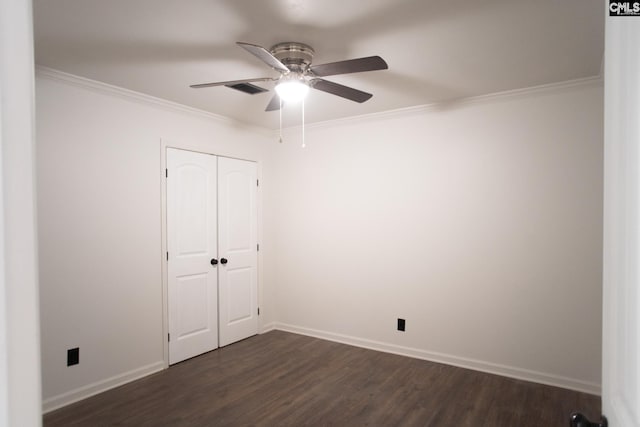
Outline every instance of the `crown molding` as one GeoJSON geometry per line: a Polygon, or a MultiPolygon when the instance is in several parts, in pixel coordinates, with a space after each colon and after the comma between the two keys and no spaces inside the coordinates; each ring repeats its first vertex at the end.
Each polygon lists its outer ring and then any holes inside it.
{"type": "Polygon", "coordinates": [[[61,82],[96,92],[109,95],[174,112],[185,114],[193,117],[197,117],[212,121],[229,126],[239,127],[265,135],[272,136],[273,132],[271,129],[265,128],[219,115],[164,99],[109,84],[68,73],[40,65],[36,65],[36,77],[45,78],[49,80],[61,82]]]}
{"type": "MultiPolygon", "coordinates": [[[[477,104],[490,103],[548,93],[554,93],[577,88],[603,85],[603,72],[596,76],[494,93],[456,99],[444,102],[425,104],[380,112],[305,124],[306,129],[320,129],[342,125],[346,125],[399,118],[425,114],[431,112],[477,104]]],[[[261,127],[160,98],[94,80],[64,72],[36,64],[36,76],[66,83],[87,89],[175,112],[214,121],[229,126],[239,127],[271,137],[277,137],[280,130],[261,127]]],[[[282,129],[287,131],[298,129],[300,124],[282,129]]]]}
{"type": "MultiPolygon", "coordinates": [[[[306,124],[306,129],[320,129],[342,125],[346,125],[399,118],[425,114],[431,112],[444,110],[478,104],[485,104],[551,93],[557,93],[563,91],[586,87],[603,86],[603,79],[602,75],[595,76],[536,86],[505,91],[470,97],[460,98],[444,102],[434,103],[402,108],[380,112],[306,124]]],[[[299,125],[286,128],[287,131],[302,127],[299,125]]]]}

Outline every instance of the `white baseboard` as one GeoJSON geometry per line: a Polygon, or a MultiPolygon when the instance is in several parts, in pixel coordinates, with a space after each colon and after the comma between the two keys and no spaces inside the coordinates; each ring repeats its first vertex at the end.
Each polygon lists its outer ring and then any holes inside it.
{"type": "Polygon", "coordinates": [[[269,332],[276,329],[276,322],[271,322],[261,326],[260,331],[259,333],[261,334],[269,332]]]}
{"type": "Polygon", "coordinates": [[[601,395],[601,385],[596,383],[515,367],[478,360],[402,346],[340,334],[275,322],[274,329],[319,338],[350,345],[424,360],[455,366],[527,381],[564,388],[597,395],[601,395]]]}
{"type": "MultiPolygon", "coordinates": [[[[111,389],[165,369],[166,366],[164,361],[160,361],[149,365],[100,381],[48,398],[43,401],[43,413],[47,413],[111,389]]],[[[259,333],[262,334],[276,329],[276,322],[271,322],[261,326],[259,333]]]]}
{"type": "Polygon", "coordinates": [[[57,409],[87,398],[97,394],[141,378],[165,369],[164,361],[160,361],[124,373],[107,379],[103,380],[48,398],[43,401],[43,413],[47,413],[57,409]]]}
{"type": "MultiPolygon", "coordinates": [[[[601,394],[601,385],[571,378],[488,362],[392,344],[324,331],[276,322],[272,322],[262,325],[260,334],[275,330],[279,330],[318,338],[369,349],[440,363],[542,384],[565,388],[597,395],[601,394]]],[[[43,413],[47,413],[92,396],[165,369],[164,360],[103,380],[43,400],[43,413]]]]}

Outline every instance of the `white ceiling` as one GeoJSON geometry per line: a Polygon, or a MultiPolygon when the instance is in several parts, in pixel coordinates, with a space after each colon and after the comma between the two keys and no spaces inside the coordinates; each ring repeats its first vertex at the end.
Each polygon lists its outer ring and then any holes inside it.
{"type": "MultiPolygon", "coordinates": [[[[433,103],[599,75],[604,47],[604,6],[600,0],[191,0],[34,0],[35,51],[37,64],[140,92],[260,126],[278,128],[278,112],[263,112],[272,92],[251,96],[225,87],[190,89],[189,84],[278,75],[259,60],[234,44],[237,40],[269,47],[279,42],[296,41],[311,45],[315,51],[314,64],[374,55],[381,55],[389,65],[389,70],[354,74],[326,78],[375,94],[363,105],[318,91],[311,91],[306,104],[306,122],[315,122],[433,103]]],[[[299,124],[301,108],[287,105],[284,112],[285,125],[299,124]]],[[[272,90],[272,82],[262,85],[272,90]]]]}

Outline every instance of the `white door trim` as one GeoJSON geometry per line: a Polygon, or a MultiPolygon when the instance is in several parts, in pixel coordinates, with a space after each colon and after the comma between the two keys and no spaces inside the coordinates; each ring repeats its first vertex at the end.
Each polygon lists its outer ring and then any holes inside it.
{"type": "MultiPolygon", "coordinates": [[[[262,181],[262,161],[255,158],[242,158],[227,152],[223,149],[217,150],[211,149],[211,142],[202,142],[174,141],[161,138],[159,146],[160,152],[160,163],[159,174],[161,185],[161,251],[159,255],[161,262],[162,296],[162,334],[160,338],[163,343],[163,358],[164,370],[169,368],[169,347],[168,336],[169,330],[168,309],[168,267],[166,255],[168,249],[167,240],[167,218],[166,181],[165,172],[167,168],[166,149],[173,148],[222,157],[226,157],[256,162],[258,179],[262,181]]],[[[258,251],[257,277],[258,297],[258,307],[262,306],[263,293],[262,284],[262,251],[258,251]]],[[[257,198],[257,219],[258,243],[262,242],[262,196],[259,186],[257,198]]],[[[258,331],[262,330],[263,326],[262,317],[259,317],[258,331]]]]}
{"type": "Polygon", "coordinates": [[[0,271],[3,275],[0,279],[0,334],[0,425],[40,426],[41,422],[42,397],[41,390],[40,334],[38,295],[37,234],[36,223],[36,189],[35,124],[32,1],[0,1],[0,91],[4,107],[0,113],[0,205],[2,209],[0,216],[0,271]]]}
{"type": "Polygon", "coordinates": [[[602,410],[611,426],[630,427],[639,425],[640,411],[640,374],[639,370],[640,340],[640,293],[637,288],[640,281],[640,238],[639,225],[640,199],[638,195],[640,188],[640,130],[636,118],[640,108],[640,85],[635,77],[640,69],[640,55],[637,50],[640,39],[640,26],[631,19],[607,16],[605,28],[604,188],[603,281],[602,410]]]}

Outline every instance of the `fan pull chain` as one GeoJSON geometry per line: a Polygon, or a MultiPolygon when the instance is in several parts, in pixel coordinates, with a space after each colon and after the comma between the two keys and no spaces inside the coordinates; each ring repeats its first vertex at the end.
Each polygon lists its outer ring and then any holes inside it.
{"type": "Polygon", "coordinates": [[[279,143],[281,143],[283,142],[282,133],[282,111],[283,103],[282,98],[278,97],[279,99],[280,108],[279,109],[279,129],[280,133],[279,138],[279,143]]]}
{"type": "Polygon", "coordinates": [[[305,140],[305,99],[303,99],[302,102],[302,148],[304,148],[306,147],[305,140]]]}

